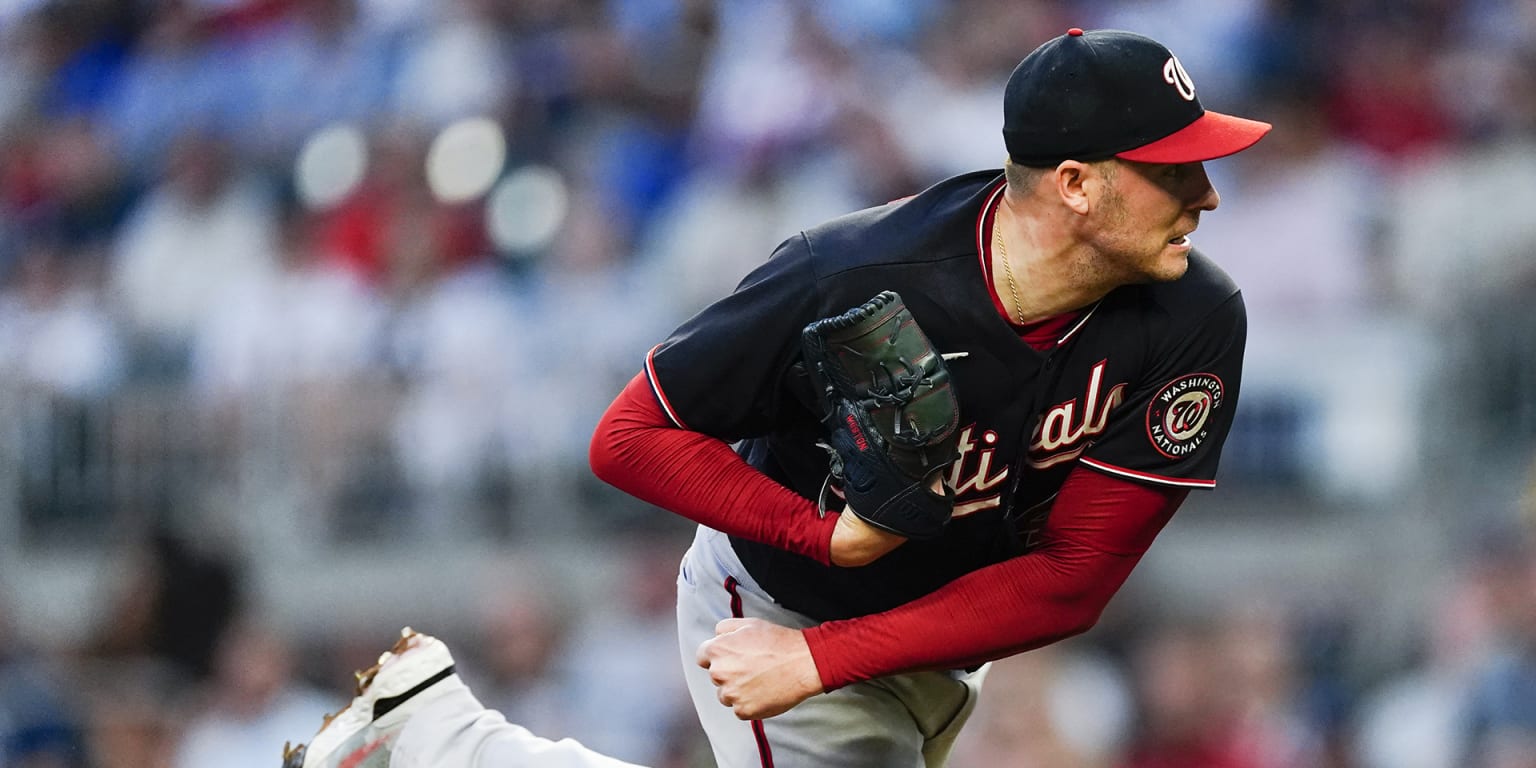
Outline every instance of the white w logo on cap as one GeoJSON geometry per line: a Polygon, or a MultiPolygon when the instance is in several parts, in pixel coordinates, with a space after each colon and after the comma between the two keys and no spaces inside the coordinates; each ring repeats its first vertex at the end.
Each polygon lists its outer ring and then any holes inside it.
{"type": "Polygon", "coordinates": [[[1187,101],[1193,101],[1195,97],[1195,88],[1191,78],[1175,55],[1170,57],[1163,66],[1162,72],[1164,81],[1176,88],[1182,98],[1187,101]]]}

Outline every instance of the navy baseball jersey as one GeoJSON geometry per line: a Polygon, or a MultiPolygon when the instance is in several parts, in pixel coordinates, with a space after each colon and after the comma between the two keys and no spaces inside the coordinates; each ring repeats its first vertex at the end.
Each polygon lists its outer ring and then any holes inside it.
{"type": "Polygon", "coordinates": [[[1069,470],[1076,464],[1143,483],[1196,488],[1213,487],[1219,454],[1235,410],[1247,326],[1241,295],[1225,273],[1197,251],[1190,254],[1188,272],[1177,281],[1121,287],[1081,312],[1045,350],[1028,345],[995,307],[987,271],[990,221],[1004,187],[1000,171],[988,171],[950,178],[910,198],[837,218],[787,240],[731,294],[701,311],[649,354],[645,370],[661,406],[676,425],[733,442],[748,463],[807,498],[815,499],[829,470],[814,398],[800,355],[801,328],[813,320],[841,313],[884,290],[898,291],[927,336],[946,358],[961,407],[960,453],[947,478],[958,493],[954,516],[941,538],[908,542],[866,567],[840,568],[737,537],[731,542],[751,575],[784,607],[823,621],[880,612],[913,600],[967,572],[1027,552],[1069,470]]]}

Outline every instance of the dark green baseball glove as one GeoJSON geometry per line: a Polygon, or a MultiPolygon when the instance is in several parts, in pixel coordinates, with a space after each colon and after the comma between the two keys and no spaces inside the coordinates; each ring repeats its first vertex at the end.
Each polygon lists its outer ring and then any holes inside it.
{"type": "Polygon", "coordinates": [[[803,330],[802,343],[807,368],[817,388],[832,468],[820,499],[825,512],[828,490],[839,490],[849,509],[871,525],[908,538],[919,539],[938,537],[952,515],[955,493],[942,478],[957,455],[959,408],[946,365],[895,291],[886,291],[843,314],[813,322],[803,330]]]}

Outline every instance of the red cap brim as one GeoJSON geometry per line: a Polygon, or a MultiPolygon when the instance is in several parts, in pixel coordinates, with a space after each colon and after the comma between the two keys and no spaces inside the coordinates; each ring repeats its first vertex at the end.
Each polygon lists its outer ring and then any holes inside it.
{"type": "Polygon", "coordinates": [[[1210,111],[1206,111],[1203,115],[1184,128],[1154,142],[1116,154],[1117,158],[1146,163],[1187,163],[1214,159],[1237,153],[1255,144],[1273,128],[1271,124],[1210,111]]]}

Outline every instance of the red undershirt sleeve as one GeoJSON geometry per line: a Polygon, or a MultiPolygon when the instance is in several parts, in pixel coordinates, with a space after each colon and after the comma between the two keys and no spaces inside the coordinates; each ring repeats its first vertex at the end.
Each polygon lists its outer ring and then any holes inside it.
{"type": "Polygon", "coordinates": [[[886,675],[916,670],[963,668],[1040,647],[1085,631],[1091,627],[1160,531],[1186,497],[1187,489],[1152,486],[1116,478],[1079,466],[1069,474],[1054,504],[1039,547],[1024,555],[969,573],[921,599],[879,614],[826,623],[803,631],[826,690],[886,675]]]}
{"type": "Polygon", "coordinates": [[[723,440],[674,426],[662,410],[643,372],[635,377],[608,408],[596,428],[588,453],[592,470],[602,480],[641,499],[724,533],[775,546],[829,564],[831,535],[838,516],[835,512],[821,518],[815,504],[751,467],[723,440]]]}

